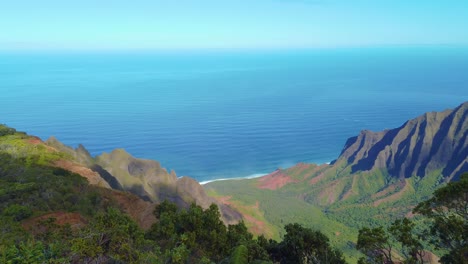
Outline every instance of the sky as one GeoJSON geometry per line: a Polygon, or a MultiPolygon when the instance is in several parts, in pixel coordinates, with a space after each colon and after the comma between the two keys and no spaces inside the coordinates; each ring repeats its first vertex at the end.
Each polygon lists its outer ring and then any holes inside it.
{"type": "Polygon", "coordinates": [[[0,50],[179,50],[202,49],[292,49],[410,45],[445,45],[468,46],[468,0],[201,0],[77,0],[73,1],[57,0],[0,0],[0,50]]]}

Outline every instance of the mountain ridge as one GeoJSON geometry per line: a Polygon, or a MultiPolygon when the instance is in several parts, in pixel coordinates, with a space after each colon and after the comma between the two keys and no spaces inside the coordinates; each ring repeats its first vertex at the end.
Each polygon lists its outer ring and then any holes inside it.
{"type": "Polygon", "coordinates": [[[225,223],[230,224],[237,223],[240,219],[240,214],[227,205],[220,203],[206,194],[202,186],[194,179],[187,177],[178,178],[175,171],[168,172],[159,162],[153,160],[141,159],[135,158],[123,149],[116,149],[108,153],[104,153],[93,158],[82,144],[75,149],[65,145],[59,141],[54,137],[50,137],[45,143],[62,151],[73,157],[73,161],[69,161],[59,160],[55,165],[79,174],[88,179],[89,183],[104,187],[123,191],[127,191],[136,195],[147,202],[158,203],[168,200],[177,204],[182,207],[188,207],[191,203],[195,203],[207,209],[213,202],[219,206],[222,218],[225,223]]]}
{"type": "Polygon", "coordinates": [[[467,119],[468,111],[468,101],[453,110],[446,110],[442,112],[432,112],[426,113],[414,119],[409,120],[400,127],[379,132],[364,130],[357,136],[348,139],[339,157],[334,163],[344,160],[351,166],[351,174],[360,171],[368,171],[376,168],[380,169],[386,168],[391,176],[402,178],[407,178],[413,175],[423,177],[427,172],[442,168],[443,175],[449,179],[458,178],[461,173],[468,168],[468,123],[467,119]]]}

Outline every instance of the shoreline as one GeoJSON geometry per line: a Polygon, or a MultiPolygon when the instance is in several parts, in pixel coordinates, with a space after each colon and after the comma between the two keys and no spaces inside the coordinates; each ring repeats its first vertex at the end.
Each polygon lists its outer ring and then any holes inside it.
{"type": "MultiPolygon", "coordinates": [[[[244,177],[223,178],[204,181],[200,181],[199,184],[201,185],[205,185],[209,183],[219,181],[236,180],[253,179],[258,178],[271,174],[273,172],[268,173],[260,173],[254,174],[244,177]]],[[[322,163],[319,165],[325,164],[330,165],[331,161],[329,162],[322,163]]],[[[320,163],[315,163],[318,164],[320,163]]]]}
{"type": "Polygon", "coordinates": [[[225,178],[211,180],[203,181],[199,182],[200,185],[204,185],[209,183],[218,181],[235,180],[239,180],[250,179],[259,178],[267,175],[270,173],[257,173],[259,174],[254,174],[244,177],[225,178]]]}

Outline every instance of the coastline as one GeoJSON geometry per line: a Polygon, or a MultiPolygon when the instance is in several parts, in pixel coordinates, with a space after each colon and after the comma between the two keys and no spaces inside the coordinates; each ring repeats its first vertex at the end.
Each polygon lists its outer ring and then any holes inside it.
{"type": "Polygon", "coordinates": [[[257,173],[259,174],[254,174],[244,177],[225,178],[210,180],[199,182],[200,185],[204,185],[209,183],[218,181],[235,180],[239,180],[250,179],[259,178],[263,176],[268,175],[268,173],[257,173]]]}
{"type": "MultiPolygon", "coordinates": [[[[200,185],[205,185],[212,182],[221,181],[234,180],[238,180],[251,179],[258,178],[271,174],[273,172],[268,173],[260,173],[254,174],[244,177],[223,178],[204,181],[199,182],[200,185]]],[[[330,165],[331,162],[327,162],[323,163],[315,163],[320,165],[325,164],[330,165]]]]}

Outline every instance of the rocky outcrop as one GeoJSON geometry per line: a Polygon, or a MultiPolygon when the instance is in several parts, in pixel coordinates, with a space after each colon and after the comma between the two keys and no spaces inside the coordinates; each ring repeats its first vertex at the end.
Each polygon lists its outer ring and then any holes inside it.
{"type": "Polygon", "coordinates": [[[92,168],[94,161],[90,154],[81,144],[75,149],[65,145],[59,141],[54,137],[50,137],[47,141],[43,142],[38,138],[33,137],[30,141],[31,144],[44,144],[48,147],[50,151],[57,152],[64,154],[64,158],[53,162],[52,165],[72,172],[80,175],[88,180],[89,184],[94,185],[105,188],[112,188],[121,190],[116,186],[112,186],[112,183],[115,183],[115,179],[111,176],[106,179],[102,177],[101,173],[92,168]]]}
{"type": "Polygon", "coordinates": [[[83,145],[79,144],[79,145],[75,150],[71,147],[65,145],[54,137],[53,136],[51,137],[45,141],[46,144],[56,149],[61,152],[65,153],[71,156],[75,162],[88,166],[92,165],[94,162],[92,157],[88,151],[87,151],[83,145]]]}
{"type": "Polygon", "coordinates": [[[468,101],[453,110],[448,110],[441,112],[431,112],[406,122],[401,127],[380,132],[362,131],[358,136],[348,139],[340,156],[334,163],[347,163],[351,168],[351,173],[362,171],[371,171],[375,169],[386,169],[390,175],[402,179],[414,176],[424,177],[427,173],[437,170],[442,170],[442,175],[450,179],[457,179],[462,172],[468,170],[468,123],[467,119],[468,111],[468,101]]]}

